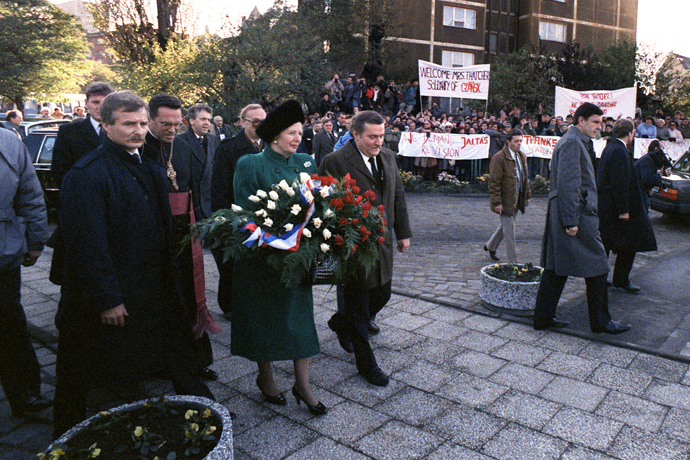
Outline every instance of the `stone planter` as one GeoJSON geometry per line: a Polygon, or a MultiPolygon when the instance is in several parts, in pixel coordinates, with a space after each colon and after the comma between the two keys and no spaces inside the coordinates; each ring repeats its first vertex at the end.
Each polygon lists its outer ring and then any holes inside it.
{"type": "MultiPolygon", "coordinates": [[[[487,270],[494,265],[489,265],[482,268],[480,273],[481,283],[479,293],[482,300],[491,305],[508,310],[524,312],[530,311],[534,309],[536,297],[539,285],[539,281],[528,282],[508,281],[499,279],[487,274],[487,270]]],[[[502,265],[510,265],[508,264],[499,264],[502,265]]],[[[539,269],[542,267],[534,267],[539,269]]]]}
{"type": "MultiPolygon", "coordinates": [[[[229,412],[225,407],[218,403],[207,398],[194,396],[183,395],[179,396],[166,396],[165,401],[172,404],[183,406],[193,409],[200,410],[207,408],[222,421],[222,431],[217,445],[203,460],[233,460],[233,454],[232,420],[229,412]]],[[[76,425],[57,439],[54,443],[65,443],[82,431],[88,428],[90,424],[101,416],[97,414],[76,425]]],[[[125,412],[139,409],[145,402],[157,400],[153,398],[151,399],[138,401],[133,403],[123,405],[109,410],[110,413],[125,412]]]]}

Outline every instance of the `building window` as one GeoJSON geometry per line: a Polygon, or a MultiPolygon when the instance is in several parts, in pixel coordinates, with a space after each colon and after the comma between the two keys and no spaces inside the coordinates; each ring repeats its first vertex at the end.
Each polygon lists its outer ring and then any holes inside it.
{"type": "Polygon", "coordinates": [[[539,27],[539,38],[542,40],[552,41],[566,43],[566,29],[565,25],[547,22],[540,22],[539,27]]]}
{"type": "Polygon", "coordinates": [[[442,66],[447,67],[459,67],[470,66],[474,65],[474,53],[468,53],[452,51],[442,50],[442,66]]]}
{"type": "Polygon", "coordinates": [[[471,29],[476,29],[476,11],[471,9],[460,8],[448,6],[444,6],[443,25],[446,26],[471,29]]]}
{"type": "Polygon", "coordinates": [[[497,53],[497,44],[498,38],[497,34],[490,34],[489,39],[489,52],[493,54],[497,53]]]}

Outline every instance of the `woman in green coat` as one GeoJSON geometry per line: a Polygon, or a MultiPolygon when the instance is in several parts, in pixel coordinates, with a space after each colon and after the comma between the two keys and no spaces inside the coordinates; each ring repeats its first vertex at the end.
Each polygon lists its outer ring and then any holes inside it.
{"type": "MultiPolygon", "coordinates": [[[[235,261],[232,296],[233,300],[231,338],[231,352],[257,362],[259,370],[257,385],[269,403],[285,406],[286,400],[275,382],[270,362],[281,360],[293,360],[296,380],[292,390],[298,404],[303,400],[313,415],[324,415],[328,410],[314,395],[309,380],[309,358],[320,352],[313,314],[313,300],[311,286],[298,285],[287,289],[280,281],[281,274],[275,269],[241,258],[235,261]]],[[[250,205],[249,196],[260,190],[270,191],[273,185],[283,180],[291,183],[299,178],[300,173],[316,174],[316,166],[308,154],[295,153],[301,142],[304,114],[298,102],[288,101],[270,112],[255,132],[267,143],[265,149],[260,154],[243,156],[237,162],[233,184],[235,203],[243,208],[250,205]]]]}

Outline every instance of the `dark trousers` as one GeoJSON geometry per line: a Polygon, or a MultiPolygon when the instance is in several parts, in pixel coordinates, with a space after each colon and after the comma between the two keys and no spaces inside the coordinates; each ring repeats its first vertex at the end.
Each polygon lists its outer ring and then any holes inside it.
{"type": "Polygon", "coordinates": [[[233,268],[233,260],[231,259],[224,263],[222,252],[219,250],[212,250],[212,253],[216,262],[219,274],[218,295],[218,300],[219,306],[224,313],[230,313],[232,304],[231,298],[232,290],[233,268]]]}
{"type": "Polygon", "coordinates": [[[0,383],[11,407],[23,403],[27,397],[40,395],[40,369],[27,329],[26,317],[20,301],[20,267],[0,271],[0,383]]]}
{"type": "Polygon", "coordinates": [[[343,311],[339,311],[332,317],[339,334],[343,334],[351,338],[357,367],[360,372],[365,372],[377,366],[376,360],[370,345],[368,328],[371,320],[385,305],[391,297],[391,280],[382,286],[372,289],[362,289],[354,285],[338,287],[338,291],[342,291],[343,311]]]}
{"type": "MultiPolygon", "coordinates": [[[[546,324],[554,318],[558,303],[568,277],[558,275],[552,270],[545,269],[542,276],[537,295],[534,318],[534,325],[546,324]]],[[[587,300],[589,313],[590,329],[595,330],[600,329],[611,320],[608,308],[608,300],[606,278],[606,274],[597,276],[585,278],[587,293],[587,300]]]]}
{"type": "Polygon", "coordinates": [[[629,277],[634,261],[636,254],[635,252],[617,252],[612,281],[613,286],[627,286],[629,283],[629,277]]]}
{"type": "MultiPolygon", "coordinates": [[[[88,363],[91,358],[85,347],[83,340],[73,338],[65,334],[59,334],[56,373],[57,381],[54,399],[53,422],[53,437],[56,438],[87,417],[87,399],[89,391],[94,387],[88,363]]],[[[166,366],[176,394],[202,396],[214,400],[215,398],[189,361],[176,362],[174,355],[169,357],[166,366]]],[[[122,376],[122,382],[112,384],[119,388],[137,386],[137,379],[128,380],[126,376],[122,376]]],[[[133,393],[129,396],[132,402],[147,396],[133,393]]],[[[178,350],[174,348],[169,350],[172,355],[178,350]]]]}

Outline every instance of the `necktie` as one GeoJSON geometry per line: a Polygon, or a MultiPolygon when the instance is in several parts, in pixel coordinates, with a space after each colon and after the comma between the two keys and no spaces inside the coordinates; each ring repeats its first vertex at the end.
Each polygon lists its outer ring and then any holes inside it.
{"type": "Polygon", "coordinates": [[[517,178],[520,192],[521,190],[522,192],[522,169],[521,167],[519,154],[516,154],[515,157],[516,164],[517,178]]]}
{"type": "Polygon", "coordinates": [[[380,175],[376,164],[376,160],[374,157],[370,157],[368,161],[370,162],[372,174],[377,183],[380,182],[380,175]]]}
{"type": "Polygon", "coordinates": [[[133,158],[135,159],[137,163],[141,164],[142,163],[140,155],[138,153],[134,153],[133,155],[132,153],[133,158]]]}
{"type": "Polygon", "coordinates": [[[101,142],[105,139],[106,135],[105,131],[102,126],[100,123],[98,126],[98,132],[99,138],[101,142]]]}

